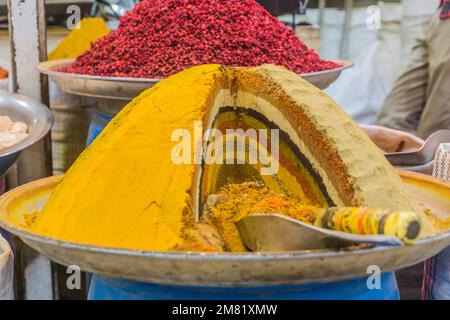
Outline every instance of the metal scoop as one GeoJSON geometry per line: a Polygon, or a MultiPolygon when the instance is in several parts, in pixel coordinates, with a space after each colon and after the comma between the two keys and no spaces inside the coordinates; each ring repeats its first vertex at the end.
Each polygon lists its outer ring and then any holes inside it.
{"type": "Polygon", "coordinates": [[[403,244],[401,240],[395,237],[382,235],[359,235],[330,230],[321,228],[302,222],[298,220],[276,214],[252,214],[236,222],[241,238],[245,246],[252,251],[256,252],[261,251],[267,252],[324,249],[338,249],[361,244],[369,244],[381,246],[399,246],[403,244]]]}
{"type": "Polygon", "coordinates": [[[386,157],[391,164],[397,166],[418,166],[427,164],[433,161],[437,150],[441,143],[450,143],[450,130],[440,130],[431,135],[425,142],[423,146],[419,150],[411,152],[407,152],[389,153],[385,154],[386,157]]]}

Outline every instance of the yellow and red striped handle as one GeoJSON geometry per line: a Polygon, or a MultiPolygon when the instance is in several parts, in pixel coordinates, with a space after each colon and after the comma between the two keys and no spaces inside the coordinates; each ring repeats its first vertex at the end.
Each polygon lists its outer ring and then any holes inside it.
{"type": "Polygon", "coordinates": [[[413,243],[420,235],[422,227],[422,216],[416,213],[408,211],[395,211],[384,209],[360,208],[348,207],[342,208],[331,208],[324,210],[320,210],[319,214],[317,215],[315,225],[321,227],[334,230],[356,234],[372,234],[370,235],[381,234],[388,235],[397,237],[406,243],[413,243]]]}

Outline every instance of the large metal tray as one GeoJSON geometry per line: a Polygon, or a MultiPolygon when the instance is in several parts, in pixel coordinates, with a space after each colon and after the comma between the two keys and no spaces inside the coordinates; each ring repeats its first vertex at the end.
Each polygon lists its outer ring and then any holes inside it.
{"type": "Polygon", "coordinates": [[[25,123],[29,126],[29,134],[27,138],[16,144],[0,151],[0,176],[5,174],[12,164],[16,161],[19,156],[21,151],[34,144],[46,135],[51,129],[53,122],[53,118],[50,109],[44,105],[28,97],[0,90],[0,115],[8,116],[15,121],[21,121],[25,123]]]}
{"type": "MultiPolygon", "coordinates": [[[[392,271],[418,263],[436,254],[450,245],[450,232],[421,240],[410,246],[390,247],[359,248],[348,251],[321,251],[276,253],[218,254],[210,253],[154,252],[129,250],[99,247],[57,240],[33,233],[22,227],[25,213],[40,211],[54,187],[62,177],[51,177],[30,183],[9,192],[0,198],[0,226],[17,235],[27,244],[49,258],[63,265],[78,265],[82,270],[107,276],[161,284],[211,286],[258,286],[329,282],[367,276],[368,266],[377,265],[383,272],[392,271]]],[[[450,214],[450,185],[440,182],[428,176],[411,173],[401,173],[405,183],[418,200],[426,203],[437,212],[450,214]]]]}
{"type": "MultiPolygon", "coordinates": [[[[151,87],[160,81],[160,79],[128,78],[124,77],[110,77],[86,75],[67,73],[59,71],[63,69],[75,61],[73,59],[66,59],[43,62],[38,65],[38,70],[42,73],[48,75],[58,86],[62,91],[73,94],[107,99],[124,100],[131,100],[145,90],[151,87]]],[[[353,63],[348,61],[334,60],[333,61],[343,66],[335,69],[305,74],[300,74],[303,78],[321,89],[325,89],[338,78],[342,71],[353,66],[353,63]]]]}

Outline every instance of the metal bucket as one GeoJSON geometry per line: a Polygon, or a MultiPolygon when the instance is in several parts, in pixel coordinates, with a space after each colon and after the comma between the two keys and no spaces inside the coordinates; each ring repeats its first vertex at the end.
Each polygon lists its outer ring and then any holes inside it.
{"type": "Polygon", "coordinates": [[[92,120],[93,108],[89,106],[76,106],[64,104],[52,104],[51,109],[53,113],[55,121],[52,131],[52,148],[53,170],[54,174],[60,174],[65,173],[84,149],[88,134],[88,130],[90,123],[92,120]]]}
{"type": "Polygon", "coordinates": [[[72,95],[61,91],[53,81],[49,81],[51,108],[54,118],[54,124],[52,130],[52,149],[53,171],[54,175],[65,173],[84,149],[87,137],[89,125],[92,119],[93,107],[95,103],[95,99],[86,97],[72,95]]]}

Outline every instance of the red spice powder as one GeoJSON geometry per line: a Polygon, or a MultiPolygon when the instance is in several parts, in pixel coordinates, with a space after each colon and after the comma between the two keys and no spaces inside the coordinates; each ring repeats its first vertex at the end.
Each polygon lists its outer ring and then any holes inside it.
{"type": "Polygon", "coordinates": [[[228,66],[257,66],[267,63],[281,65],[297,73],[306,73],[320,71],[339,67],[335,63],[320,59],[317,53],[305,46],[292,31],[260,5],[253,0],[144,0],[136,5],[134,9],[121,18],[119,28],[93,43],[91,49],[77,59],[65,72],[84,74],[120,77],[149,78],[163,78],[193,66],[203,64],[222,64],[228,66]]]}

